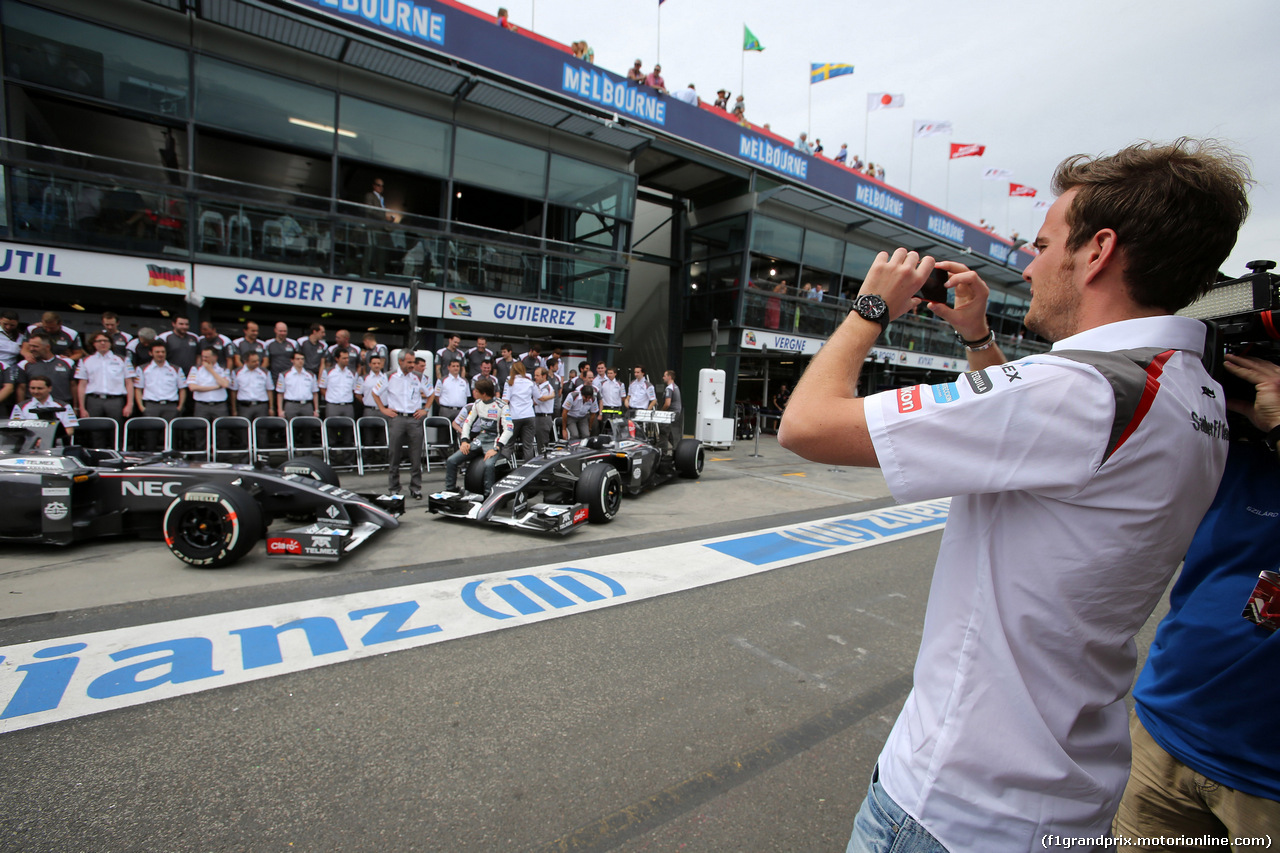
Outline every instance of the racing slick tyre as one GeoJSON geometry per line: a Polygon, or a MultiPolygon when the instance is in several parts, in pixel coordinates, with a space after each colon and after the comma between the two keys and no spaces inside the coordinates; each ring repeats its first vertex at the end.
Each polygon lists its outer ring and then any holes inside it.
{"type": "MultiPolygon", "coordinates": [[[[463,475],[463,481],[466,491],[475,494],[486,494],[484,483],[484,474],[485,466],[483,456],[477,455],[468,462],[467,467],[463,475]]],[[[499,453],[495,466],[495,482],[502,479],[512,468],[511,460],[503,453],[499,453]]]]}
{"type": "Polygon", "coordinates": [[[592,523],[607,523],[615,518],[620,508],[622,499],[622,480],[618,470],[608,463],[598,462],[587,465],[583,468],[575,490],[575,497],[578,502],[588,505],[588,521],[592,523]]]}
{"type": "Polygon", "coordinates": [[[296,474],[314,479],[333,486],[340,486],[340,481],[337,472],[325,461],[319,458],[306,456],[289,459],[280,467],[285,474],[296,474]]]}
{"type": "MultiPolygon", "coordinates": [[[[335,470],[324,460],[316,457],[304,456],[290,459],[283,464],[280,469],[284,474],[293,474],[313,479],[332,486],[340,486],[339,477],[335,470]]],[[[301,523],[314,521],[316,517],[314,509],[308,511],[288,512],[284,513],[284,517],[289,521],[301,523]]]]}
{"type": "Polygon", "coordinates": [[[674,464],[681,477],[691,479],[698,479],[704,467],[705,455],[701,442],[696,439],[681,439],[674,449],[674,464]]]}
{"type": "Polygon", "coordinates": [[[186,490],[170,504],[164,515],[163,528],[166,544],[177,558],[191,565],[204,568],[220,568],[233,563],[249,551],[262,536],[264,529],[261,507],[250,493],[237,487],[214,484],[201,484],[186,490]]]}

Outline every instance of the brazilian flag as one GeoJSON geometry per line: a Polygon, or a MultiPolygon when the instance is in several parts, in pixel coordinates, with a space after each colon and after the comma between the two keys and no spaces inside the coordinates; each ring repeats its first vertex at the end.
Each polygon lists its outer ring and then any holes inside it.
{"type": "Polygon", "coordinates": [[[743,51],[763,51],[765,48],[744,23],[744,30],[743,51]]]}

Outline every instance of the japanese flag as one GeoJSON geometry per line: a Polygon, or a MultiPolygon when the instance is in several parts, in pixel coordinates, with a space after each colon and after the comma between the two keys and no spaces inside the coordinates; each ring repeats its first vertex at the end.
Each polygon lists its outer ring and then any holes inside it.
{"type": "Polygon", "coordinates": [[[904,95],[900,93],[898,94],[886,93],[868,93],[867,100],[867,112],[883,109],[903,108],[904,104],[904,95]]]}

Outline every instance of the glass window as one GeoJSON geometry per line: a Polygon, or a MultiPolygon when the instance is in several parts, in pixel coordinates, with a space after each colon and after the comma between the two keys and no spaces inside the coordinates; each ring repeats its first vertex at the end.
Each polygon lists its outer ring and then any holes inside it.
{"type": "Polygon", "coordinates": [[[849,243],[847,247],[844,262],[844,275],[863,280],[871,264],[879,252],[856,244],[849,243]]]}
{"type": "Polygon", "coordinates": [[[553,203],[576,207],[606,216],[630,220],[633,216],[635,181],[635,176],[558,155],[552,153],[550,164],[550,177],[548,187],[548,200],[553,203]]]}
{"type": "Polygon", "coordinates": [[[746,219],[745,215],[697,227],[689,231],[690,253],[693,258],[702,258],[727,252],[740,253],[745,247],[745,233],[746,219]]]}
{"type": "Polygon", "coordinates": [[[196,121],[235,130],[254,137],[268,139],[313,150],[332,151],[336,100],[334,92],[201,55],[196,64],[196,121]]]}
{"type": "Polygon", "coordinates": [[[780,260],[797,261],[801,260],[801,247],[803,235],[803,228],[757,215],[754,220],[752,246],[753,252],[774,256],[780,260]]]}
{"type": "Polygon", "coordinates": [[[338,143],[340,154],[367,161],[391,165],[398,169],[442,176],[448,176],[452,139],[451,128],[448,124],[347,96],[341,96],[338,143]]]}
{"type": "Polygon", "coordinates": [[[826,271],[839,271],[842,267],[844,248],[844,242],[840,240],[812,231],[806,231],[805,238],[803,261],[806,268],[814,267],[826,271]]]}
{"type": "Polygon", "coordinates": [[[547,169],[547,153],[518,143],[459,127],[456,134],[456,151],[453,177],[458,181],[496,189],[508,193],[538,198],[544,198],[547,169]]]}
{"type": "Polygon", "coordinates": [[[6,74],[30,82],[122,104],[140,110],[185,118],[188,112],[188,69],[186,51],[18,3],[4,4],[5,27],[4,44],[6,74]]]}

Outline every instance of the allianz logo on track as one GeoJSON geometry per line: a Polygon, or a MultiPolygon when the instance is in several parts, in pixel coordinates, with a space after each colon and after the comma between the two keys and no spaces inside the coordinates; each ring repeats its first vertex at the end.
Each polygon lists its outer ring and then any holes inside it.
{"type": "Polygon", "coordinates": [[[543,612],[549,608],[562,609],[624,596],[627,592],[621,584],[605,575],[585,569],[565,568],[560,571],[575,574],[555,574],[545,579],[536,575],[523,575],[506,578],[504,582],[489,581],[473,581],[465,586],[462,592],[463,603],[476,612],[493,619],[506,619],[543,612]]]}

